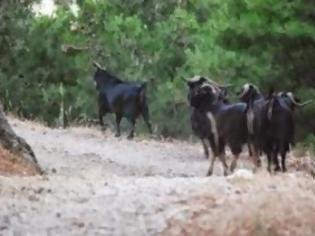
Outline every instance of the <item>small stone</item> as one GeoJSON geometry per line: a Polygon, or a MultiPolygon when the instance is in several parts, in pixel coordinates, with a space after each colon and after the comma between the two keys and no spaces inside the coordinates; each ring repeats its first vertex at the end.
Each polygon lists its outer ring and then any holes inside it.
{"type": "Polygon", "coordinates": [[[235,193],[237,194],[241,194],[241,191],[240,190],[236,190],[235,193]]]}
{"type": "Polygon", "coordinates": [[[78,227],[78,228],[82,228],[86,225],[82,222],[74,222],[74,225],[78,227]]]}
{"type": "Polygon", "coordinates": [[[32,195],[28,197],[29,200],[33,202],[38,201],[39,201],[39,198],[35,197],[37,196],[32,195]]]}
{"type": "Polygon", "coordinates": [[[45,189],[42,187],[40,188],[34,192],[38,193],[36,194],[42,194],[45,189]]]}
{"type": "Polygon", "coordinates": [[[8,227],[6,226],[0,226],[0,231],[3,231],[8,229],[8,227]]]}

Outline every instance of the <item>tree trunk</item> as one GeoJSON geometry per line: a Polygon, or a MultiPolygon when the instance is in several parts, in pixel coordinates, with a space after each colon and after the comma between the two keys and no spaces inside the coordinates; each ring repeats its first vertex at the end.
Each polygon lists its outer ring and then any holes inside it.
{"type": "MultiPolygon", "coordinates": [[[[43,174],[43,173],[38,163],[34,153],[32,149],[24,139],[16,135],[16,134],[8,122],[3,111],[2,107],[0,105],[0,145],[2,150],[5,149],[7,154],[8,153],[12,154],[9,162],[11,162],[15,165],[19,165],[15,170],[27,170],[27,172],[34,174],[43,174]]],[[[8,160],[3,160],[2,158],[2,162],[8,163],[8,160]]],[[[13,174],[19,174],[18,172],[13,174]]]]}

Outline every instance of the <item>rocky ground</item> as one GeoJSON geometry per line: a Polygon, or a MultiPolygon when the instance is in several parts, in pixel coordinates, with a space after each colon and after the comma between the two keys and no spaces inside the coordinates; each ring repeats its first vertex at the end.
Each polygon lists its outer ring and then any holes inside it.
{"type": "Polygon", "coordinates": [[[51,129],[36,123],[24,122],[11,118],[10,122],[17,133],[26,139],[33,148],[40,164],[48,175],[31,177],[23,176],[0,177],[0,235],[214,235],[315,235],[315,188],[314,179],[308,172],[312,167],[312,159],[309,154],[298,157],[289,155],[289,172],[285,174],[269,175],[264,169],[253,175],[251,171],[252,165],[244,153],[239,163],[238,171],[228,177],[223,177],[220,162],[215,163],[215,176],[208,178],[204,177],[208,167],[208,161],[203,157],[201,145],[187,142],[149,140],[137,138],[131,142],[125,138],[116,139],[110,132],[102,133],[96,128],[87,128],[51,129]]]}

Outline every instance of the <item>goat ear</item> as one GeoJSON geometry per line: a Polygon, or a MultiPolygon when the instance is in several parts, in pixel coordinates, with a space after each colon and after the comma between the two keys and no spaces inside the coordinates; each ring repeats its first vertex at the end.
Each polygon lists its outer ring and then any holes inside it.
{"type": "Polygon", "coordinates": [[[205,77],[201,76],[199,80],[200,83],[203,83],[207,81],[207,79],[205,77]]]}
{"type": "Polygon", "coordinates": [[[295,96],[294,95],[294,99],[297,103],[301,103],[301,99],[295,96]]]}
{"type": "Polygon", "coordinates": [[[194,83],[190,81],[186,81],[187,84],[189,88],[192,88],[194,84],[194,83]]]}
{"type": "Polygon", "coordinates": [[[147,81],[143,81],[142,83],[141,81],[140,88],[141,90],[145,90],[147,86],[147,81]]]}
{"type": "Polygon", "coordinates": [[[193,82],[185,78],[181,77],[180,77],[182,81],[183,79],[184,83],[185,81],[187,85],[191,88],[193,84],[193,82]]]}

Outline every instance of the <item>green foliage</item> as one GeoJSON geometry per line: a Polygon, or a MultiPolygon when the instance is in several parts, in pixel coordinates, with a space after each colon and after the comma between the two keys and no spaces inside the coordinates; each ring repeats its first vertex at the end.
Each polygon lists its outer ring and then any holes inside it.
{"type": "Polygon", "coordinates": [[[313,134],[309,134],[305,139],[303,143],[304,143],[305,146],[307,146],[314,156],[315,152],[315,135],[313,134]]]}
{"type": "MultiPolygon", "coordinates": [[[[29,5],[32,1],[24,1],[0,5],[0,33],[5,36],[1,38],[0,57],[0,90],[1,98],[6,110],[14,112],[26,118],[39,118],[51,125],[65,125],[72,121],[96,119],[96,93],[91,79],[95,70],[91,62],[95,60],[123,79],[136,81],[147,80],[150,111],[156,132],[168,136],[187,136],[191,134],[186,97],[187,89],[182,79],[197,74],[205,74],[222,83],[234,83],[231,95],[244,83],[249,81],[261,86],[264,92],[271,86],[279,90],[290,90],[296,92],[302,100],[315,98],[314,84],[315,34],[315,2],[304,0],[291,1],[279,0],[182,0],[160,1],[126,0],[108,1],[87,0],[78,2],[80,9],[77,17],[70,11],[66,1],[58,1],[59,7],[54,17],[41,16],[36,17],[31,13],[29,5]]],[[[302,138],[311,130],[315,131],[315,105],[311,105],[296,112],[299,125],[297,137],[302,138]]]]}

